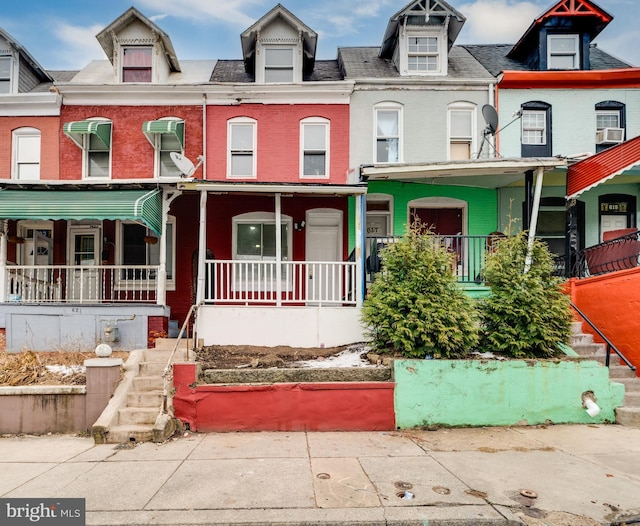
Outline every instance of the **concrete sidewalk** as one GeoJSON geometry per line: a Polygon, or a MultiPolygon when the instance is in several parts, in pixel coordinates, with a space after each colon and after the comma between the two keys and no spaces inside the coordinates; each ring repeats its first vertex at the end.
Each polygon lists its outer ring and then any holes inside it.
{"type": "Polygon", "coordinates": [[[0,497],[64,498],[85,497],[88,525],[306,525],[503,525],[524,524],[576,526],[598,524],[618,524],[640,517],[640,430],[611,424],[500,428],[444,429],[433,431],[361,432],[238,433],[188,434],[161,444],[143,443],[132,447],[94,444],[91,438],[68,436],[16,436],[0,438],[0,497]]]}

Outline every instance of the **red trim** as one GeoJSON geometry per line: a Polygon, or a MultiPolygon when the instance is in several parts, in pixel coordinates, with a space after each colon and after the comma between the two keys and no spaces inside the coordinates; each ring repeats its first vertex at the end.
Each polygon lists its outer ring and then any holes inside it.
{"type": "Polygon", "coordinates": [[[520,89],[543,88],[548,89],[561,88],[582,89],[604,89],[636,87],[640,87],[640,68],[623,68],[611,70],[565,71],[503,71],[499,83],[500,88],[520,89]]]}
{"type": "Polygon", "coordinates": [[[613,175],[630,168],[640,162],[640,136],[632,139],[592,156],[569,167],[567,175],[567,196],[573,196],[582,192],[587,189],[596,185],[613,175]]]}
{"type": "Polygon", "coordinates": [[[589,2],[582,0],[563,0],[550,9],[537,19],[535,23],[540,23],[548,18],[558,16],[595,16],[605,23],[609,23],[613,18],[613,17],[589,2]]]}

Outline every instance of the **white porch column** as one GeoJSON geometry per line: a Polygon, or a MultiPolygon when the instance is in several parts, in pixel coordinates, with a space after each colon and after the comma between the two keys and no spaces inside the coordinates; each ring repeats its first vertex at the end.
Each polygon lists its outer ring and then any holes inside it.
{"type": "Polygon", "coordinates": [[[0,234],[0,302],[6,302],[7,298],[7,292],[6,288],[7,282],[7,231],[8,225],[6,220],[2,220],[2,231],[0,234]]]}
{"type": "Polygon", "coordinates": [[[366,290],[366,277],[364,271],[365,252],[363,251],[365,231],[363,226],[366,220],[365,215],[366,208],[365,199],[365,194],[355,195],[355,256],[356,268],[355,272],[356,278],[356,306],[361,307],[363,303],[366,290]]]}
{"type": "Polygon", "coordinates": [[[204,190],[201,190],[200,195],[200,213],[199,228],[198,261],[196,296],[196,304],[200,304],[204,301],[205,287],[205,277],[206,241],[206,210],[208,193],[204,190]]]}
{"type": "Polygon", "coordinates": [[[160,245],[159,250],[159,270],[157,280],[157,292],[156,305],[166,305],[166,227],[169,205],[167,201],[166,193],[163,189],[162,198],[162,211],[161,232],[159,241],[160,245]]]}
{"type": "Polygon", "coordinates": [[[532,263],[532,252],[533,244],[535,239],[537,224],[540,203],[544,172],[544,168],[538,166],[536,176],[536,183],[530,222],[527,253],[525,263],[524,273],[528,272],[532,263]]]}
{"type": "Polygon", "coordinates": [[[281,297],[282,287],[281,281],[282,275],[282,269],[281,265],[282,261],[282,242],[280,233],[281,231],[281,193],[276,193],[274,197],[275,199],[275,227],[276,249],[276,304],[279,308],[282,303],[281,297]]]}

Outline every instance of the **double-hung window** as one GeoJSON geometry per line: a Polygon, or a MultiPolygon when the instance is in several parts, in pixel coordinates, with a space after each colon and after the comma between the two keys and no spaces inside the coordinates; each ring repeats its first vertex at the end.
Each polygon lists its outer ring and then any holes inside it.
{"type": "Polygon", "coordinates": [[[546,111],[540,111],[524,110],[522,116],[522,144],[531,145],[542,145],[546,144],[546,111]]]}
{"type": "Polygon", "coordinates": [[[71,122],[64,123],[63,132],[78,146],[83,150],[83,177],[88,179],[97,178],[106,178],[110,176],[111,154],[111,134],[112,124],[110,120],[98,118],[81,121],[71,122]]]}
{"type": "Polygon", "coordinates": [[[11,74],[12,60],[10,56],[0,56],[0,94],[6,94],[11,93],[11,74]]]}
{"type": "Polygon", "coordinates": [[[232,119],[228,123],[228,145],[227,176],[230,178],[256,178],[256,143],[257,123],[253,119],[243,118],[232,119]]]}
{"type": "Polygon", "coordinates": [[[409,72],[436,72],[440,70],[439,60],[438,37],[434,36],[410,36],[408,39],[408,53],[407,62],[409,72]]]}
{"type": "Polygon", "coordinates": [[[400,162],[401,158],[401,111],[400,107],[395,105],[391,107],[382,106],[375,108],[375,128],[376,132],[375,143],[375,162],[380,163],[391,163],[400,162]]]}
{"type": "Polygon", "coordinates": [[[133,46],[131,47],[124,47],[122,51],[122,82],[152,82],[152,47],[148,46],[133,46]]]}
{"type": "Polygon", "coordinates": [[[290,83],[294,81],[294,48],[287,46],[264,47],[265,59],[265,83],[290,83]]]}
{"type": "Polygon", "coordinates": [[[329,177],[329,123],[326,119],[316,118],[309,118],[301,121],[300,131],[301,141],[301,177],[306,178],[324,178],[329,177]]]}
{"type": "Polygon", "coordinates": [[[471,159],[473,153],[475,149],[474,140],[475,116],[475,108],[467,104],[455,103],[450,106],[448,111],[449,119],[449,160],[460,160],[471,159]]]}
{"type": "Polygon", "coordinates": [[[13,178],[19,180],[36,180],[40,179],[41,132],[34,128],[27,127],[18,129],[13,132],[13,178]]]}
{"type": "Polygon", "coordinates": [[[179,177],[183,174],[170,157],[172,152],[183,154],[184,132],[185,124],[183,120],[175,118],[163,118],[155,121],[147,121],[143,123],[143,132],[153,147],[155,152],[155,159],[156,173],[158,177],[179,177]]]}
{"type": "Polygon", "coordinates": [[[547,36],[547,69],[564,70],[570,70],[579,69],[580,62],[579,59],[579,38],[577,34],[562,35],[556,34],[547,36]]]}

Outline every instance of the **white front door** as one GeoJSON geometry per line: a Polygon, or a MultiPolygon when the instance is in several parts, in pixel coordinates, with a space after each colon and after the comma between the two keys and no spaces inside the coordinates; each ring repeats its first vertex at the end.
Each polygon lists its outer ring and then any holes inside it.
{"type": "Polygon", "coordinates": [[[334,209],[316,209],[307,211],[306,220],[306,240],[305,245],[306,261],[310,262],[307,277],[307,303],[318,304],[329,302],[338,302],[342,299],[343,279],[340,268],[336,265],[331,265],[330,262],[338,262],[342,260],[342,212],[334,209]]]}
{"type": "Polygon", "coordinates": [[[627,228],[627,216],[619,214],[615,215],[600,215],[600,229],[601,233],[600,242],[602,242],[604,233],[609,231],[623,229],[627,228]]]}
{"type": "Polygon", "coordinates": [[[95,268],[99,263],[100,251],[99,241],[100,230],[97,228],[81,227],[76,226],[69,229],[69,264],[75,266],[67,277],[67,298],[83,302],[99,300],[102,296],[102,287],[99,269],[95,268]]]}

